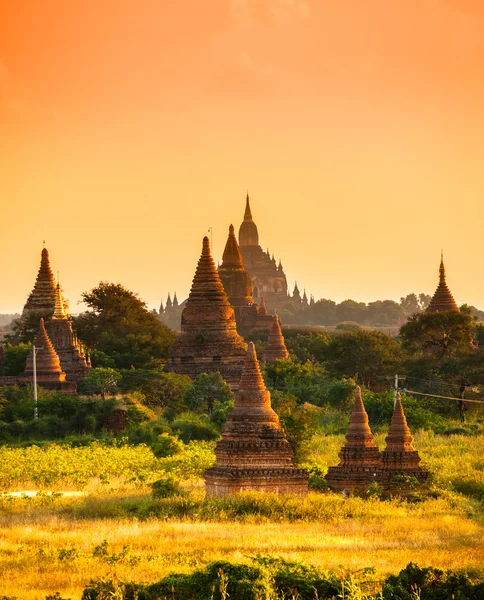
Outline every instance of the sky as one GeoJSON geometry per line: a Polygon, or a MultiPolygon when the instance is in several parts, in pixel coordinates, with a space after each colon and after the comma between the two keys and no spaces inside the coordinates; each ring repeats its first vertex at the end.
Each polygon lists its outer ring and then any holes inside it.
{"type": "Polygon", "coordinates": [[[483,243],[484,175],[484,2],[478,0],[97,0],[1,0],[0,5],[0,312],[20,312],[34,284],[44,239],[73,313],[83,309],[78,303],[81,293],[104,281],[120,283],[136,292],[154,309],[169,292],[187,297],[204,237],[212,227],[214,259],[220,259],[231,222],[239,230],[248,189],[262,247],[281,258],[291,290],[295,281],[318,299],[371,301],[436,290],[441,248],[444,252],[448,284],[457,302],[484,308],[483,243]]]}

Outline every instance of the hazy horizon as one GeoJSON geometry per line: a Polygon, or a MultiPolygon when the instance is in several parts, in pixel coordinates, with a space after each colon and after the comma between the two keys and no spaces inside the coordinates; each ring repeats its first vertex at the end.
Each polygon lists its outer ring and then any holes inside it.
{"type": "Polygon", "coordinates": [[[55,0],[16,2],[9,0],[0,6],[0,186],[3,249],[0,313],[20,312],[35,282],[44,238],[54,273],[58,274],[74,313],[81,293],[104,281],[120,283],[134,291],[154,309],[176,290],[180,302],[187,297],[205,234],[213,227],[214,259],[220,261],[230,224],[238,230],[243,217],[247,188],[261,244],[282,260],[291,292],[295,283],[317,299],[369,301],[395,299],[410,293],[435,293],[442,247],[449,285],[457,303],[484,309],[484,282],[479,269],[484,257],[478,228],[484,217],[482,159],[484,155],[484,4],[471,0],[371,1],[344,0],[334,3],[311,0],[181,0],[176,3],[78,0],[66,3],[55,0]]]}

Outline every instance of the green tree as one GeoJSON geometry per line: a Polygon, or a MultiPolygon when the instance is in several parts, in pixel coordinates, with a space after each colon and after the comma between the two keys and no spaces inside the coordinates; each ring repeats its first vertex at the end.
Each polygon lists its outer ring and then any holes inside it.
{"type": "Polygon", "coordinates": [[[106,394],[113,394],[117,391],[119,383],[121,380],[121,374],[116,369],[99,367],[91,369],[86,375],[79,389],[84,393],[90,395],[100,395],[104,401],[106,394]]]}
{"type": "Polygon", "coordinates": [[[7,344],[4,348],[3,375],[8,376],[16,376],[22,373],[25,369],[27,358],[31,350],[31,345],[29,344],[19,343],[21,344],[15,345],[7,344]]]}
{"type": "Polygon", "coordinates": [[[231,403],[233,399],[233,395],[228,385],[223,379],[220,373],[202,373],[195,378],[192,386],[185,391],[184,398],[184,402],[189,409],[207,413],[211,415],[217,406],[231,403]]]}
{"type": "Polygon", "coordinates": [[[82,294],[82,299],[90,309],[73,320],[79,337],[90,349],[103,353],[103,365],[107,364],[106,357],[112,359],[117,368],[142,368],[148,366],[153,359],[166,358],[168,349],[175,338],[175,334],[159,321],[156,314],[148,310],[146,304],[137,295],[118,284],[102,282],[96,288],[82,294]]]}
{"type": "Polygon", "coordinates": [[[331,376],[338,378],[354,378],[367,387],[374,385],[378,378],[390,376],[399,370],[403,362],[404,354],[400,345],[396,340],[385,334],[377,331],[357,330],[334,336],[326,348],[326,366],[331,376]]]}
{"type": "Polygon", "coordinates": [[[452,311],[414,314],[400,330],[400,334],[403,347],[409,352],[413,354],[420,352],[438,359],[469,351],[473,346],[473,341],[475,334],[475,323],[469,307],[462,306],[460,312],[452,311]]]}

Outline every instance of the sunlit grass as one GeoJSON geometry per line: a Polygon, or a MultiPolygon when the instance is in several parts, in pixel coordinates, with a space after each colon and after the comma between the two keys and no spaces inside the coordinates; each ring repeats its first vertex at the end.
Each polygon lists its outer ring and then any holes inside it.
{"type": "MultiPolygon", "coordinates": [[[[414,503],[397,499],[387,500],[352,498],[345,500],[337,494],[310,494],[307,499],[251,494],[220,500],[205,500],[200,482],[187,484],[184,496],[154,501],[149,494],[148,481],[164,470],[146,447],[132,448],[114,456],[109,477],[101,487],[99,477],[76,486],[88,491],[88,497],[40,496],[36,498],[1,498],[0,503],[0,593],[26,600],[44,599],[46,594],[59,591],[64,598],[79,599],[82,591],[92,578],[117,576],[121,580],[153,582],[172,572],[190,572],[214,560],[247,561],[258,554],[270,555],[314,565],[325,569],[375,567],[383,575],[397,572],[411,561],[444,569],[484,571],[482,501],[484,438],[446,437],[418,433],[415,442],[424,462],[433,472],[433,493],[414,503]],[[126,468],[125,476],[115,478],[115,466],[133,452],[134,459],[126,468]],[[156,467],[141,478],[136,476],[138,467],[144,474],[146,464],[156,467]],[[95,551],[106,539],[105,554],[95,551]]],[[[335,463],[344,436],[318,436],[313,443],[312,460],[322,468],[335,463]]],[[[68,469],[66,476],[45,487],[58,492],[72,480],[68,469]]],[[[20,482],[33,482],[26,465],[20,482]]],[[[106,471],[99,448],[98,465],[106,471]]],[[[378,436],[377,442],[382,448],[385,436],[378,436]]],[[[52,463],[50,473],[62,471],[52,463]]],[[[181,470],[180,462],[170,464],[181,470]]]]}

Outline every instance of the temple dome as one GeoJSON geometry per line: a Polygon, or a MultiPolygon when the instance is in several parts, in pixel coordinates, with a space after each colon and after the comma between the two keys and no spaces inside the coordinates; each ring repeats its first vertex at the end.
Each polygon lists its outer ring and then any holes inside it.
{"type": "Polygon", "coordinates": [[[251,246],[259,246],[259,239],[257,227],[252,218],[249,199],[249,195],[247,193],[246,200],[246,206],[245,210],[244,219],[239,229],[239,244],[244,247],[251,246]]]}

